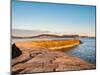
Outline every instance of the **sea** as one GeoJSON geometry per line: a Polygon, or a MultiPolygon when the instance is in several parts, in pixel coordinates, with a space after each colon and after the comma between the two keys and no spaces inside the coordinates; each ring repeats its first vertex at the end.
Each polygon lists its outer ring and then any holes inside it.
{"type": "MultiPolygon", "coordinates": [[[[78,57],[90,63],[95,64],[96,64],[96,38],[91,38],[87,37],[89,38],[79,38],[82,42],[83,43],[79,45],[75,47],[74,47],[69,50],[65,49],[67,50],[64,50],[65,53],[72,56],[78,57]]],[[[46,38],[48,39],[42,38],[20,38],[22,39],[16,38],[12,38],[12,44],[19,41],[28,41],[39,40],[37,41],[42,40],[59,40],[70,39],[74,39],[72,38],[46,38]]]]}

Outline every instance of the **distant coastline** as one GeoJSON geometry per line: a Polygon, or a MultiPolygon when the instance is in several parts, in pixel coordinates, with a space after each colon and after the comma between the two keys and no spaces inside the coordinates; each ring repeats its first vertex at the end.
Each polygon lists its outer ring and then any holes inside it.
{"type": "Polygon", "coordinates": [[[40,34],[42,35],[32,36],[23,37],[25,36],[21,37],[23,36],[16,36],[12,35],[12,38],[94,38],[96,37],[85,36],[73,35],[60,35],[48,34],[40,34]]]}

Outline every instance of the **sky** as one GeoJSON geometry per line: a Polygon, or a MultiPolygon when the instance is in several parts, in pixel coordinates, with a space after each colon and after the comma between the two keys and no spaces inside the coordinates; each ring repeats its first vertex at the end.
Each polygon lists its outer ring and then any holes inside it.
{"type": "Polygon", "coordinates": [[[69,4],[63,4],[47,3],[31,2],[27,2],[13,1],[12,4],[12,29],[19,29],[34,30],[49,31],[57,33],[66,34],[76,34],[90,36],[95,36],[95,21],[96,7],[94,6],[75,5],[69,4]]]}

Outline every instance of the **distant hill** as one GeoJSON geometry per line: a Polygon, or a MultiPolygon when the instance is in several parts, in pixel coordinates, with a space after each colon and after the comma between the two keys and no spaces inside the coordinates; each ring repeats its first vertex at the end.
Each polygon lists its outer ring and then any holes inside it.
{"type": "MultiPolygon", "coordinates": [[[[35,30],[25,30],[17,29],[13,29],[12,32],[12,38],[74,38],[78,37],[81,38],[86,38],[90,36],[86,36],[72,35],[60,35],[53,33],[49,31],[45,31],[35,30]]],[[[95,37],[91,37],[89,38],[93,38],[95,37]]]]}
{"type": "Polygon", "coordinates": [[[51,34],[40,34],[42,35],[34,36],[32,37],[34,38],[55,38],[60,37],[62,36],[51,34]]]}
{"type": "Polygon", "coordinates": [[[14,36],[11,37],[16,38],[71,38],[80,37],[77,35],[61,35],[49,34],[39,34],[41,35],[27,37],[14,36]]]}

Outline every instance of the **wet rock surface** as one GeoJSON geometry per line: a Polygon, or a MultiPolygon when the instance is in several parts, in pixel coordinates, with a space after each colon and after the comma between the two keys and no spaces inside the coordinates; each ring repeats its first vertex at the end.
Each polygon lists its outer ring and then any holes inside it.
{"type": "MultiPolygon", "coordinates": [[[[80,59],[80,58],[69,56],[64,53],[60,51],[53,51],[49,49],[40,47],[32,47],[26,48],[22,47],[18,48],[18,47],[16,48],[12,48],[12,52],[16,50],[21,51],[21,54],[15,58],[12,59],[11,64],[12,62],[11,67],[12,67],[11,70],[13,74],[27,73],[31,73],[44,72],[48,72],[63,71],[67,71],[78,70],[82,70],[95,69],[95,65],[91,64],[88,63],[83,60],[80,59]]],[[[15,47],[17,46],[12,46],[15,47]]]]}

